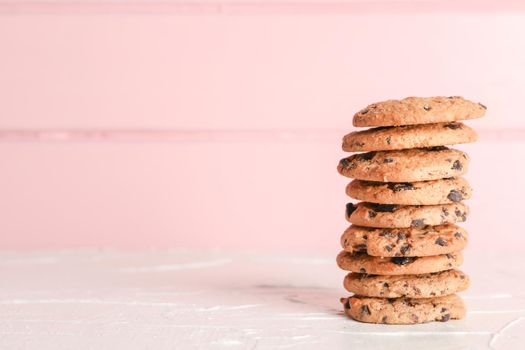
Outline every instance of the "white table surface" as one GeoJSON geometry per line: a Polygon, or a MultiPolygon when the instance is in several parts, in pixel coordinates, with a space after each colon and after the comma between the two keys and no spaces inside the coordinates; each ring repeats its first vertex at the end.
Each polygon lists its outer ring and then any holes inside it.
{"type": "Polygon", "coordinates": [[[473,281],[471,288],[463,294],[469,308],[466,320],[408,326],[394,326],[363,324],[348,319],[342,314],[339,297],[346,295],[341,285],[344,273],[336,268],[334,260],[336,254],[268,253],[178,250],[123,252],[104,250],[78,250],[54,252],[0,252],[0,349],[295,349],[499,349],[525,349],[525,274],[523,270],[525,254],[467,254],[463,270],[470,274],[473,281]]]}

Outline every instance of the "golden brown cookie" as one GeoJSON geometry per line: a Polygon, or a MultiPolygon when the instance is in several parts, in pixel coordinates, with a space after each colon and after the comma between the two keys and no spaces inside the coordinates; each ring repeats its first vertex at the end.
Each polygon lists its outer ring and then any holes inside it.
{"type": "Polygon", "coordinates": [[[361,226],[383,228],[392,228],[421,227],[427,225],[437,225],[462,222],[466,221],[469,211],[468,206],[462,202],[449,204],[431,205],[418,205],[412,206],[408,205],[380,204],[365,202],[361,202],[356,204],[347,203],[345,216],[347,220],[353,224],[361,226]]]}
{"type": "Polygon", "coordinates": [[[387,182],[408,182],[432,180],[460,176],[466,173],[468,169],[469,159],[466,153],[458,150],[452,149],[442,146],[436,147],[389,151],[375,151],[364,153],[355,154],[349,157],[341,159],[337,168],[340,174],[347,177],[363,180],[387,182]]]}
{"type": "Polygon", "coordinates": [[[352,225],[344,231],[340,239],[342,248],[346,251],[352,253],[365,253],[371,256],[386,257],[415,256],[419,257],[446,254],[460,251],[466,247],[468,239],[468,235],[466,230],[458,226],[449,223],[448,225],[426,226],[419,228],[414,227],[408,228],[374,228],[352,225]]]}
{"type": "Polygon", "coordinates": [[[422,257],[375,257],[362,253],[350,253],[343,250],[338,255],[336,259],[338,265],[341,269],[349,271],[369,274],[388,275],[421,274],[442,271],[458,267],[463,263],[463,257],[461,252],[450,253],[445,255],[430,256],[422,257]]]}
{"type": "Polygon", "coordinates": [[[466,313],[466,309],[463,300],[458,296],[454,294],[448,296],[429,298],[377,298],[358,296],[354,296],[347,298],[340,298],[344,308],[345,314],[357,321],[371,323],[396,324],[413,324],[437,321],[445,322],[454,319],[460,319],[464,317],[466,313]]]}
{"type": "Polygon", "coordinates": [[[439,96],[437,97],[408,97],[401,100],[389,100],[372,104],[355,114],[353,118],[353,125],[357,127],[378,126],[392,126],[422,124],[448,122],[479,118],[485,114],[486,108],[484,105],[467,100],[462,97],[456,96],[447,97],[439,96]]]}
{"type": "Polygon", "coordinates": [[[371,297],[394,298],[402,297],[415,298],[425,298],[448,295],[463,291],[468,288],[470,281],[468,276],[459,270],[453,269],[434,273],[411,275],[399,275],[395,276],[375,275],[364,274],[352,272],[346,275],[343,283],[346,290],[358,295],[371,297]]]}
{"type": "Polygon", "coordinates": [[[347,185],[346,190],[347,195],[353,198],[364,201],[382,204],[415,205],[434,205],[452,203],[456,203],[466,199],[470,199],[473,191],[467,181],[462,177],[444,179],[427,181],[400,183],[388,183],[358,180],[354,180],[347,185]]]}
{"type": "Polygon", "coordinates": [[[390,150],[397,150],[415,148],[421,148],[468,143],[476,141],[478,137],[475,131],[462,123],[439,123],[435,124],[427,124],[392,127],[382,127],[374,128],[362,131],[356,131],[346,135],[343,139],[342,150],[348,152],[360,152],[390,150]]]}

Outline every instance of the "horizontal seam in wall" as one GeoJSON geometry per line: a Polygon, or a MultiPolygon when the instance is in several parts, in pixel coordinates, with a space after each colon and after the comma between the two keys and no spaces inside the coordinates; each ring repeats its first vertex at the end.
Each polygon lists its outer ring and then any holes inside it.
{"type": "MultiPolygon", "coordinates": [[[[198,129],[192,130],[170,129],[79,129],[25,130],[0,130],[0,142],[73,142],[77,141],[98,142],[126,142],[130,141],[173,142],[233,142],[296,141],[307,141],[332,142],[340,139],[347,131],[327,129],[278,129],[210,130],[198,129]]],[[[525,127],[503,129],[477,129],[482,141],[525,141],[525,127]]]]}
{"type": "Polygon", "coordinates": [[[381,13],[454,12],[466,13],[503,12],[525,11],[525,2],[517,0],[494,1],[489,0],[471,1],[467,0],[445,1],[334,1],[327,2],[319,1],[255,1],[236,1],[232,2],[206,1],[193,2],[189,1],[124,1],[120,2],[104,1],[0,1],[0,14],[18,14],[29,13],[33,14],[90,13],[137,14],[216,14],[308,14],[381,13]]]}

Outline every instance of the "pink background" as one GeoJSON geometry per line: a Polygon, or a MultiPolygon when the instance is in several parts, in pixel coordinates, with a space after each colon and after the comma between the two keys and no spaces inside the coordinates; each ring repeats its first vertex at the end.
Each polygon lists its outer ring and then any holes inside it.
{"type": "Polygon", "coordinates": [[[520,229],[523,215],[525,131],[523,105],[525,86],[525,6],[517,1],[368,1],[311,2],[291,1],[265,2],[173,1],[165,3],[4,1],[0,5],[0,248],[19,249],[97,246],[124,248],[157,247],[210,247],[259,249],[338,250],[338,238],[344,229],[345,179],[336,173],[341,137],[352,130],[351,117],[355,111],[377,100],[415,95],[461,95],[488,105],[487,118],[468,123],[480,131],[480,143],[459,147],[471,153],[472,163],[468,178],[475,190],[471,216],[466,226],[471,236],[470,251],[521,250],[525,240],[520,229]]]}

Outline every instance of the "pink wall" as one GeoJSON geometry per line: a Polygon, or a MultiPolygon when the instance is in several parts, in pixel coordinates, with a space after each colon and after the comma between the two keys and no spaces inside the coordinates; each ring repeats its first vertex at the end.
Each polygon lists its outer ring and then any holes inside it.
{"type": "Polygon", "coordinates": [[[521,227],[522,161],[525,148],[525,119],[521,115],[525,86],[525,8],[517,1],[491,2],[413,2],[402,4],[374,1],[366,5],[350,1],[326,4],[281,1],[275,4],[244,2],[226,6],[218,0],[195,4],[174,1],[161,6],[76,2],[0,2],[0,168],[1,248],[60,248],[74,246],[102,246],[136,248],[144,246],[194,246],[337,250],[338,238],[346,224],[343,217],[345,180],[334,169],[341,156],[340,138],[351,129],[351,114],[375,100],[413,95],[461,95],[481,101],[490,108],[486,119],[469,123],[480,130],[482,141],[464,147],[474,159],[469,178],[475,188],[475,199],[470,204],[474,213],[467,225],[472,235],[472,250],[521,249],[524,241],[517,228],[521,227]]]}

